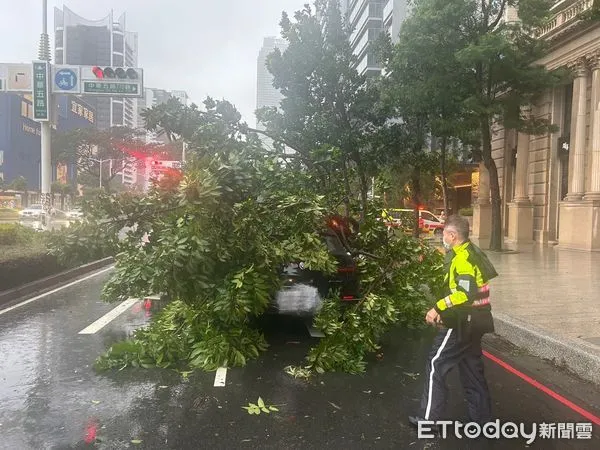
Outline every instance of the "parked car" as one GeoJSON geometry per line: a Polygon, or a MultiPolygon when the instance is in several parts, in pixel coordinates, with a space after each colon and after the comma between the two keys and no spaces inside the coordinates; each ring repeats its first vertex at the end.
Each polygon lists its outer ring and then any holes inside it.
{"type": "Polygon", "coordinates": [[[21,217],[19,221],[19,225],[32,229],[36,231],[44,231],[44,225],[42,221],[42,214],[37,216],[25,216],[21,217]]]}
{"type": "MultiPolygon", "coordinates": [[[[394,228],[400,228],[407,233],[412,232],[414,220],[414,209],[389,209],[382,212],[382,218],[389,227],[394,228]]],[[[432,233],[436,236],[441,236],[444,225],[444,221],[429,211],[425,210],[419,210],[419,229],[424,232],[432,233]]]]}
{"type": "MultiPolygon", "coordinates": [[[[330,222],[322,234],[322,238],[328,249],[338,262],[337,273],[332,276],[313,270],[309,270],[305,267],[303,262],[292,262],[282,267],[281,272],[283,287],[272,300],[270,312],[284,315],[305,316],[309,317],[315,315],[322,305],[323,300],[329,296],[331,292],[338,291],[340,301],[347,303],[357,302],[360,298],[360,285],[356,260],[343,245],[341,240],[340,229],[346,226],[341,218],[336,218],[330,222]]],[[[348,226],[345,230],[346,235],[353,232],[348,226]]]]}
{"type": "Polygon", "coordinates": [[[22,218],[34,218],[32,217],[39,218],[43,213],[43,206],[40,204],[34,204],[24,209],[19,212],[19,216],[22,218]]]}

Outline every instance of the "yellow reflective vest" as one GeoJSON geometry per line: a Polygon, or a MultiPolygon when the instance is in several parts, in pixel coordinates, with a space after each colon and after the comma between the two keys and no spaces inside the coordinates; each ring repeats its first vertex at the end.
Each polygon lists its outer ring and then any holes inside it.
{"type": "Polygon", "coordinates": [[[436,302],[435,306],[436,312],[441,313],[457,306],[483,306],[489,304],[489,286],[483,277],[480,269],[477,264],[472,244],[469,240],[464,243],[454,247],[449,255],[446,255],[451,259],[447,268],[445,278],[445,283],[447,290],[447,295],[436,302]]]}

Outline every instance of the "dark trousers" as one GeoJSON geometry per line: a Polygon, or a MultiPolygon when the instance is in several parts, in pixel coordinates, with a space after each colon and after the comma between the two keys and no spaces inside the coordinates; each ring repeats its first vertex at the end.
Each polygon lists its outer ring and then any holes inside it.
{"type": "Polygon", "coordinates": [[[460,378],[468,408],[468,420],[482,424],[491,420],[491,401],[487,384],[484,375],[481,344],[481,335],[472,336],[465,342],[459,342],[456,329],[442,328],[436,336],[426,365],[424,390],[421,402],[421,417],[430,421],[448,419],[443,417],[445,410],[447,395],[446,376],[451,369],[458,365],[460,378]]]}

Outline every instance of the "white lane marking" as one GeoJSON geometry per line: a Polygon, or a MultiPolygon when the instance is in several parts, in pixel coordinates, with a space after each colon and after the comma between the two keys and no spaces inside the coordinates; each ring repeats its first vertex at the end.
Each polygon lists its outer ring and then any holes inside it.
{"type": "Polygon", "coordinates": [[[127,300],[126,300],[91,324],[87,327],[80,331],[78,334],[94,334],[104,327],[113,320],[127,310],[132,306],[140,300],[136,298],[132,298],[127,300]]]}
{"type": "Polygon", "coordinates": [[[214,387],[224,387],[226,383],[227,368],[225,367],[219,367],[216,372],[214,383],[214,387]]]}
{"type": "Polygon", "coordinates": [[[0,315],[7,313],[22,306],[23,306],[55,293],[72,286],[97,276],[108,271],[113,269],[114,265],[109,267],[101,270],[85,277],[74,281],[67,284],[59,287],[52,290],[29,299],[7,308],[0,310],[0,315]]]}

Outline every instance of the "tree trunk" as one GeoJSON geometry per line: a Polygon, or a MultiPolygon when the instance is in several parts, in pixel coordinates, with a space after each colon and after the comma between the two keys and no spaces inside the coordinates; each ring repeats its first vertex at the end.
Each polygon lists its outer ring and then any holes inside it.
{"type": "Polygon", "coordinates": [[[361,159],[359,151],[353,151],[353,158],[356,163],[357,168],[357,172],[359,180],[361,201],[361,222],[366,216],[368,205],[368,184],[367,179],[361,159]]]}
{"type": "Polygon", "coordinates": [[[490,244],[490,250],[495,251],[502,251],[502,232],[501,209],[501,201],[497,167],[492,156],[492,151],[490,123],[489,117],[482,117],[481,121],[482,149],[482,156],[484,164],[489,173],[492,218],[490,244]]]}
{"type": "Polygon", "coordinates": [[[420,176],[420,168],[417,167],[413,169],[411,178],[412,190],[412,199],[414,211],[413,226],[413,237],[418,239],[420,234],[419,221],[419,209],[421,193],[420,176]]]}
{"type": "Polygon", "coordinates": [[[349,180],[348,176],[347,165],[347,161],[345,157],[343,157],[342,162],[342,168],[344,181],[345,193],[344,198],[345,216],[348,217],[350,216],[350,201],[349,201],[351,194],[351,189],[349,180]]]}
{"type": "Polygon", "coordinates": [[[447,159],[447,137],[443,136],[441,143],[441,147],[440,151],[441,155],[441,170],[442,184],[442,188],[444,207],[444,211],[445,217],[448,217],[448,194],[447,173],[447,169],[446,165],[447,159]]]}

